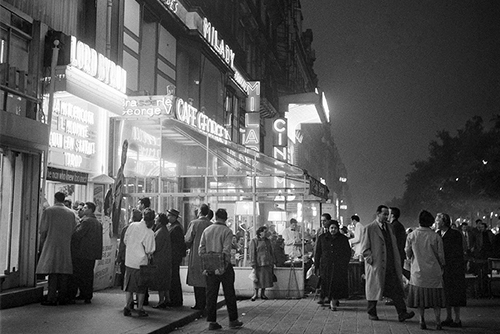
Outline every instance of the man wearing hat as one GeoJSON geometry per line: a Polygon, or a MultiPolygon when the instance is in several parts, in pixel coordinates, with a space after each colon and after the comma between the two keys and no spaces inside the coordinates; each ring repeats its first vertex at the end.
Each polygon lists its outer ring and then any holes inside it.
{"type": "Polygon", "coordinates": [[[186,246],[184,240],[184,235],[183,228],[178,220],[180,213],[177,209],[167,210],[167,216],[169,220],[168,229],[170,233],[172,253],[172,261],[170,297],[170,303],[167,303],[167,306],[174,307],[179,307],[183,305],[183,297],[180,276],[180,267],[182,260],[186,255],[186,246]]]}

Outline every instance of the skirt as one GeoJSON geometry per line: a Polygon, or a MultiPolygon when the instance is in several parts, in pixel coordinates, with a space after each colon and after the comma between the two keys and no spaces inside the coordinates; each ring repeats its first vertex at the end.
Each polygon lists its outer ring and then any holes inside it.
{"type": "Polygon", "coordinates": [[[411,308],[425,308],[444,307],[446,306],[445,299],[444,288],[428,288],[416,286],[410,284],[409,289],[407,306],[411,308]]]}
{"type": "Polygon", "coordinates": [[[255,273],[258,280],[257,282],[254,282],[254,289],[260,289],[273,287],[273,267],[271,266],[264,266],[260,267],[256,267],[255,269],[255,273]]]}
{"type": "Polygon", "coordinates": [[[133,292],[141,294],[145,294],[147,291],[147,287],[145,286],[141,286],[140,283],[140,271],[141,270],[128,267],[127,266],[125,270],[124,281],[123,290],[127,292],[133,292]]]}

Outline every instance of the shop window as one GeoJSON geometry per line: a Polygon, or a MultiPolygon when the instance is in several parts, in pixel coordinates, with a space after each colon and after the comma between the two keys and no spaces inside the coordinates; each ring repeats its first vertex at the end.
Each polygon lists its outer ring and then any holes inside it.
{"type": "Polygon", "coordinates": [[[8,274],[19,270],[20,235],[21,209],[21,201],[20,201],[22,190],[23,166],[23,155],[13,151],[0,149],[0,223],[0,273],[4,274],[8,274]]]}
{"type": "Polygon", "coordinates": [[[225,95],[224,94],[223,75],[207,58],[203,57],[202,60],[202,80],[200,83],[200,101],[201,101],[199,109],[217,122],[222,123],[224,122],[223,118],[224,102],[225,95]]]}
{"type": "Polygon", "coordinates": [[[140,14],[141,12],[139,3],[133,0],[124,1],[124,26],[134,34],[139,37],[140,31],[140,14]]]}

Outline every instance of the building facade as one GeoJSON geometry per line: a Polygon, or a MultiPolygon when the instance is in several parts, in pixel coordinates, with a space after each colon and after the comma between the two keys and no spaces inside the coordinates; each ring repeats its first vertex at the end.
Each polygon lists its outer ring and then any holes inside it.
{"type": "MultiPolygon", "coordinates": [[[[322,203],[344,195],[329,180],[338,176],[322,169],[329,164],[314,164],[322,155],[307,156],[308,148],[320,146],[322,141],[307,135],[300,144],[295,144],[297,125],[285,135],[276,132],[276,120],[282,120],[287,125],[303,111],[290,109],[290,103],[309,105],[311,96],[324,97],[316,92],[317,79],[313,69],[312,31],[303,32],[300,1],[229,1],[161,0],[33,1],[9,0],[2,4],[2,34],[2,100],[1,145],[2,181],[2,218],[2,250],[2,289],[36,286],[35,268],[38,220],[43,206],[51,205],[54,192],[65,191],[69,199],[96,202],[107,240],[104,250],[109,257],[96,271],[105,283],[113,279],[112,258],[117,236],[139,198],[146,196],[152,198],[152,207],[161,213],[173,207],[180,210],[184,225],[194,218],[196,209],[202,201],[229,210],[233,230],[247,229],[250,235],[259,225],[272,223],[283,229],[290,218],[319,223],[322,203]]],[[[329,113],[324,103],[313,103],[316,115],[310,122],[320,124],[323,132],[328,133],[329,113]]]]}

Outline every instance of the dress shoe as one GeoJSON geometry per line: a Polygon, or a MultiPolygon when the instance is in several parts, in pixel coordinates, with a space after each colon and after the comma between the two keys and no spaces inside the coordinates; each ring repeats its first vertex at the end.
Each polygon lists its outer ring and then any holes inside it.
{"type": "Polygon", "coordinates": [[[158,309],[163,309],[167,308],[167,306],[166,302],[163,302],[159,303],[157,305],[153,306],[153,308],[158,309]]]}
{"type": "Polygon", "coordinates": [[[268,300],[269,298],[265,295],[261,295],[261,299],[264,300],[268,300]]]}
{"type": "Polygon", "coordinates": [[[407,312],[400,314],[398,318],[399,320],[399,322],[404,322],[404,321],[412,318],[412,316],[413,318],[415,314],[412,310],[411,312],[407,312]]]}
{"type": "Polygon", "coordinates": [[[443,326],[445,326],[449,327],[453,324],[453,320],[451,319],[447,319],[441,322],[442,327],[443,326]]]}
{"type": "Polygon", "coordinates": [[[369,315],[369,320],[378,321],[379,319],[380,318],[376,315],[369,315]]]}
{"type": "Polygon", "coordinates": [[[324,305],[325,301],[322,299],[320,299],[317,303],[317,304],[322,305],[324,305]]]}
{"type": "Polygon", "coordinates": [[[255,296],[254,294],[251,298],[251,301],[255,301],[257,298],[256,294],[255,296]]]}
{"type": "Polygon", "coordinates": [[[238,320],[233,320],[235,321],[230,321],[229,324],[229,328],[233,329],[237,329],[242,327],[243,325],[243,323],[242,322],[238,320]]]}
{"type": "Polygon", "coordinates": [[[131,316],[132,314],[131,315],[131,310],[129,308],[125,307],[124,307],[123,311],[123,315],[126,316],[131,316]]]}
{"type": "Polygon", "coordinates": [[[41,305],[46,306],[56,306],[59,304],[55,301],[43,301],[42,300],[41,305]]]}
{"type": "Polygon", "coordinates": [[[147,317],[149,316],[147,312],[143,310],[138,310],[138,317],[147,317]]]}
{"type": "Polygon", "coordinates": [[[222,328],[222,326],[216,322],[211,322],[209,325],[208,330],[218,330],[222,328]]]}
{"type": "Polygon", "coordinates": [[[461,328],[462,326],[462,325],[461,321],[457,322],[453,322],[453,323],[448,326],[450,327],[457,328],[461,328]]]}

